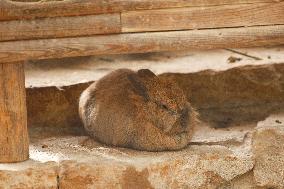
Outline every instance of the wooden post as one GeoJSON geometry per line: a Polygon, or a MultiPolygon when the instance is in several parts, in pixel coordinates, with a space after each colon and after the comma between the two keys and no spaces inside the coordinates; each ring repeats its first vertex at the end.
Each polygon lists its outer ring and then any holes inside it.
{"type": "Polygon", "coordinates": [[[26,103],[25,88],[24,63],[7,63],[3,64],[0,64],[0,163],[17,162],[27,160],[29,156],[29,144],[27,128],[27,118],[26,103]]]}

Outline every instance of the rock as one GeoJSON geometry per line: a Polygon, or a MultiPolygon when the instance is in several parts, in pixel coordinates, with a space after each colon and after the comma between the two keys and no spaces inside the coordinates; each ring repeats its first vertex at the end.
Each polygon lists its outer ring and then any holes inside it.
{"type": "MultiPolygon", "coordinates": [[[[60,177],[59,184],[59,188],[64,189],[70,189],[68,188],[79,189],[94,188],[98,189],[111,188],[117,188],[121,187],[124,180],[121,180],[123,176],[122,176],[124,172],[127,172],[126,167],[117,163],[113,163],[110,161],[104,162],[94,161],[87,163],[88,162],[83,163],[79,163],[75,161],[63,161],[60,166],[59,179],[60,177]]],[[[133,174],[134,178],[138,180],[137,175],[133,174]]],[[[128,179],[131,180],[131,178],[128,179]]],[[[131,183],[134,184],[136,183],[131,183]]]]}
{"type": "Polygon", "coordinates": [[[28,120],[28,125],[31,127],[42,127],[46,126],[67,127],[71,127],[75,125],[80,125],[81,123],[78,113],[78,101],[79,97],[82,92],[90,83],[83,83],[85,84],[72,85],[59,88],[54,86],[52,87],[28,88],[27,91],[27,98],[28,120]]]}
{"type": "Polygon", "coordinates": [[[137,153],[131,154],[127,153],[128,157],[124,159],[113,156],[114,155],[104,154],[110,158],[104,161],[76,162],[72,161],[62,162],[60,168],[60,184],[61,188],[70,188],[70,186],[79,186],[83,188],[150,188],[164,189],[165,188],[215,188],[230,180],[251,170],[254,162],[250,159],[243,159],[236,156],[227,148],[220,146],[192,146],[187,149],[180,152],[170,152],[159,154],[150,154],[146,153],[142,154],[137,153]]]}
{"type": "Polygon", "coordinates": [[[284,112],[284,64],[274,64],[272,65],[250,66],[237,67],[224,71],[218,71],[209,70],[193,73],[182,74],[176,73],[170,73],[159,75],[165,80],[170,80],[178,83],[187,95],[188,98],[194,107],[199,111],[201,119],[210,123],[215,123],[215,127],[225,127],[236,124],[241,124],[245,122],[258,122],[271,114],[280,110],[284,112]]]}
{"type": "MultiPolygon", "coordinates": [[[[6,177],[0,181],[0,187],[9,188],[15,188],[13,184],[20,185],[22,189],[26,187],[37,188],[59,188],[63,189],[110,188],[153,188],[157,189],[186,188],[198,188],[202,189],[223,187],[224,186],[238,186],[246,180],[247,173],[252,171],[254,164],[251,152],[251,146],[250,129],[246,128],[214,129],[203,125],[194,135],[192,143],[193,144],[180,151],[168,152],[150,152],[138,151],[122,148],[116,148],[103,145],[91,139],[87,136],[59,136],[46,138],[39,137],[30,144],[30,160],[19,164],[0,164],[0,174],[6,177]],[[241,181],[237,181],[244,176],[241,181]],[[27,172],[30,177],[26,176],[27,172]]],[[[46,132],[44,136],[50,136],[46,132]]]]}
{"type": "Polygon", "coordinates": [[[284,115],[270,116],[265,120],[259,123],[253,136],[253,150],[255,161],[255,166],[253,171],[255,179],[258,185],[269,188],[284,188],[284,115]]]}
{"type": "Polygon", "coordinates": [[[253,165],[253,161],[250,159],[241,158],[236,156],[229,150],[224,147],[218,146],[192,146],[188,148],[187,154],[182,155],[185,157],[181,158],[182,154],[178,155],[177,159],[165,162],[160,163],[156,165],[152,168],[150,168],[150,178],[152,178],[153,185],[157,188],[215,188],[226,182],[231,180],[239,175],[241,175],[252,169],[253,165]]]}
{"type": "Polygon", "coordinates": [[[102,145],[86,137],[63,137],[59,138],[54,138],[42,139],[32,144],[31,151],[31,158],[36,160],[45,161],[55,161],[59,162],[59,182],[60,188],[96,188],[158,188],[216,188],[253,169],[254,163],[252,157],[247,154],[245,147],[241,145],[236,149],[231,149],[227,147],[219,145],[209,145],[203,144],[201,140],[199,145],[192,145],[181,151],[169,152],[160,152],[160,153],[137,151],[121,148],[114,148],[102,145]],[[42,148],[43,144],[47,145],[47,148],[42,148]]]}
{"type": "Polygon", "coordinates": [[[57,163],[53,162],[41,163],[30,160],[25,162],[20,163],[6,164],[0,164],[0,188],[3,189],[30,189],[58,189],[57,181],[58,169],[57,163]]]}
{"type": "Polygon", "coordinates": [[[265,189],[265,188],[257,186],[254,179],[253,171],[249,171],[251,172],[245,173],[245,174],[235,178],[229,182],[224,184],[217,189],[265,189]]]}
{"type": "Polygon", "coordinates": [[[191,140],[191,144],[197,144],[218,145],[222,145],[226,146],[235,145],[240,145],[244,143],[245,138],[250,131],[250,127],[245,125],[245,129],[240,127],[234,127],[223,129],[225,128],[214,129],[216,128],[211,128],[210,126],[203,123],[199,123],[197,127],[194,130],[194,134],[191,140]]]}

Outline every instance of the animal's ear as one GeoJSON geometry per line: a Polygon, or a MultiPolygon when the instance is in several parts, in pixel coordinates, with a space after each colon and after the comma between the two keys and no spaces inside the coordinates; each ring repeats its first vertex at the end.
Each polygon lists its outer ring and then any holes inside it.
{"type": "Polygon", "coordinates": [[[156,78],[157,77],[153,72],[148,69],[141,69],[140,71],[139,69],[137,73],[139,77],[144,78],[156,78]]]}
{"type": "Polygon", "coordinates": [[[133,75],[127,75],[128,79],[132,85],[133,89],[135,92],[137,94],[143,97],[145,101],[149,101],[150,98],[148,92],[147,93],[147,88],[145,86],[140,80],[137,76],[133,75]]]}

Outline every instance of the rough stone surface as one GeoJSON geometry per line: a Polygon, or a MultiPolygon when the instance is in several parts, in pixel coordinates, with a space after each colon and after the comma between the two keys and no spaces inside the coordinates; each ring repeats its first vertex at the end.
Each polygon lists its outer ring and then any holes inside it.
{"type": "Polygon", "coordinates": [[[254,178],[253,171],[249,171],[251,172],[246,173],[243,175],[239,176],[219,187],[218,189],[264,189],[266,188],[257,186],[254,178]]]}
{"type": "MultiPolygon", "coordinates": [[[[27,186],[33,186],[31,181],[39,179],[46,181],[46,177],[53,179],[55,185],[45,185],[50,187],[56,186],[56,175],[58,175],[57,183],[60,188],[122,188],[212,188],[220,187],[227,183],[252,170],[254,163],[252,157],[251,144],[248,136],[251,131],[240,128],[218,129],[213,129],[203,125],[195,134],[191,145],[184,150],[172,152],[159,152],[161,153],[137,151],[121,148],[114,148],[97,143],[86,136],[64,136],[50,137],[46,138],[44,134],[43,138],[31,136],[33,138],[30,148],[30,160],[19,164],[0,164],[0,170],[6,175],[11,175],[11,170],[16,171],[16,174],[23,175],[30,169],[35,176],[29,178],[25,177],[20,177],[27,186]],[[52,177],[47,174],[53,169],[52,177]],[[43,163],[52,161],[54,163],[43,163]],[[209,132],[212,134],[203,135],[209,132]]],[[[4,179],[1,184],[6,186],[14,181],[4,179]]]]}
{"type": "Polygon", "coordinates": [[[65,137],[57,139],[53,138],[39,140],[32,145],[31,150],[31,158],[37,159],[41,161],[46,161],[51,160],[60,162],[59,181],[60,188],[101,188],[215,188],[249,171],[253,168],[253,162],[251,154],[250,143],[245,143],[245,136],[249,131],[242,131],[233,129],[233,131],[222,129],[214,129],[203,126],[194,136],[194,141],[200,145],[192,145],[181,151],[156,153],[146,152],[142,152],[120,148],[113,148],[102,145],[86,137],[65,137]],[[203,137],[203,131],[211,132],[211,137],[203,137]],[[207,145],[212,142],[215,145],[207,145]],[[42,149],[43,145],[48,147],[42,149]],[[226,144],[229,147],[221,146],[226,144]]]}
{"type": "Polygon", "coordinates": [[[276,116],[271,116],[262,122],[259,123],[254,134],[253,139],[253,148],[255,161],[254,176],[256,181],[259,186],[263,186],[269,188],[278,188],[280,189],[284,188],[284,115],[280,116],[282,117],[276,116]]]}
{"type": "MultiPolygon", "coordinates": [[[[132,158],[127,161],[122,161],[112,160],[96,162],[96,161],[86,163],[70,162],[64,162],[61,164],[60,175],[60,185],[63,189],[73,185],[74,186],[82,180],[84,180],[82,188],[115,188],[113,187],[131,188],[131,186],[137,186],[137,188],[215,188],[225,182],[229,181],[235,177],[248,171],[253,168],[253,162],[251,159],[238,157],[226,148],[219,146],[192,146],[183,151],[174,153],[167,153],[159,155],[155,155],[150,158],[149,154],[139,155],[130,155],[132,158]],[[135,162],[131,162],[131,160],[135,159],[135,162]]],[[[110,156],[116,159],[118,157],[110,156]]]]}
{"type": "Polygon", "coordinates": [[[284,64],[276,64],[274,65],[247,66],[230,69],[225,71],[217,72],[209,70],[196,73],[180,74],[169,73],[161,75],[160,77],[166,80],[170,80],[178,83],[188,96],[191,101],[193,106],[199,110],[201,119],[210,123],[215,123],[216,127],[223,127],[246,122],[256,122],[263,119],[273,113],[280,111],[284,111],[284,64]]]}
{"type": "Polygon", "coordinates": [[[30,88],[27,89],[27,99],[28,119],[28,123],[29,127],[50,127],[55,126],[58,128],[62,127],[79,126],[82,124],[79,118],[78,111],[79,98],[83,90],[84,90],[88,87],[90,83],[84,83],[75,85],[61,87],[61,88],[53,86],[54,87],[30,88]]]}
{"type": "Polygon", "coordinates": [[[202,124],[195,133],[190,145],[183,150],[171,152],[148,152],[138,151],[122,148],[116,148],[103,145],[85,136],[61,136],[51,137],[46,133],[42,136],[35,136],[39,132],[31,133],[32,142],[30,146],[30,160],[25,162],[12,164],[0,164],[0,188],[64,188],[68,189],[108,188],[155,188],[159,189],[170,188],[195,188],[205,189],[209,188],[230,189],[254,189],[283,188],[284,169],[284,136],[284,114],[277,114],[269,117],[265,120],[258,123],[257,127],[250,126],[222,128],[215,129],[202,124]]]}
{"type": "MultiPolygon", "coordinates": [[[[78,186],[78,188],[114,188],[118,187],[127,188],[132,188],[131,185],[140,188],[164,188],[215,188],[232,179],[249,171],[253,168],[253,161],[251,157],[230,149],[226,147],[218,145],[209,146],[207,145],[193,145],[181,151],[156,153],[140,152],[131,150],[105,147],[92,141],[86,137],[74,137],[72,138],[52,139],[41,141],[49,147],[44,150],[47,156],[59,158],[56,160],[69,159],[69,161],[62,161],[60,164],[60,173],[59,175],[61,188],[68,188],[71,186],[78,186]],[[55,155],[59,148],[62,156],[55,155]]],[[[36,144],[35,148],[42,145],[36,144]]]]}
{"type": "Polygon", "coordinates": [[[199,123],[197,127],[195,128],[193,137],[191,140],[191,144],[197,144],[218,145],[230,146],[231,145],[240,145],[244,143],[245,139],[248,134],[253,128],[256,125],[250,124],[252,125],[246,125],[224,129],[220,128],[218,129],[210,127],[210,125],[202,123],[199,123]]]}
{"type": "Polygon", "coordinates": [[[22,163],[12,164],[0,164],[0,189],[53,189],[57,189],[58,185],[57,178],[58,174],[58,170],[57,163],[53,162],[41,163],[30,160],[22,163]]]}

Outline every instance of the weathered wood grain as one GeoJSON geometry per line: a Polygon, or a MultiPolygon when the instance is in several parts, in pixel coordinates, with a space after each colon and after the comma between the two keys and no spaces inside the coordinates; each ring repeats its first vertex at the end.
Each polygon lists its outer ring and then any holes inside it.
{"type": "Polygon", "coordinates": [[[197,0],[70,0],[58,1],[36,2],[15,2],[7,0],[0,0],[0,20],[30,19],[35,18],[50,17],[73,16],[106,13],[120,12],[134,10],[158,9],[169,8],[181,7],[204,6],[220,5],[229,4],[266,3],[277,2],[284,1],[282,0],[201,0],[203,1],[197,0]]]}
{"type": "Polygon", "coordinates": [[[213,6],[209,7],[180,8],[172,9],[150,10],[123,12],[121,16],[122,24],[122,32],[135,32],[152,31],[175,30],[193,29],[210,28],[232,27],[245,26],[270,25],[279,24],[284,24],[284,2],[278,2],[280,3],[260,4],[234,5],[213,6]]]}
{"type": "Polygon", "coordinates": [[[97,15],[81,16],[67,17],[47,18],[31,20],[22,20],[6,21],[0,22],[0,41],[17,40],[27,39],[58,38],[65,37],[86,36],[100,34],[120,33],[121,29],[120,18],[119,12],[114,14],[107,14],[97,15]]]}
{"type": "Polygon", "coordinates": [[[20,63],[10,63],[8,64],[0,64],[0,129],[0,162],[16,162],[23,161],[28,159],[29,153],[29,144],[27,130],[27,118],[25,89],[24,68],[24,64],[20,63]]]}
{"type": "Polygon", "coordinates": [[[277,26],[245,27],[241,28],[214,29],[182,31],[162,32],[138,33],[133,33],[109,35],[100,35],[89,37],[70,38],[54,39],[34,40],[3,42],[0,43],[0,61],[2,62],[17,61],[31,59],[43,59],[69,57],[94,55],[107,54],[140,53],[148,52],[169,51],[192,49],[232,48],[239,47],[249,47],[284,44],[284,25],[279,25],[277,26]]]}
{"type": "Polygon", "coordinates": [[[163,31],[212,28],[232,27],[265,25],[284,24],[284,1],[277,3],[263,3],[236,5],[228,5],[205,7],[195,7],[152,10],[132,11],[119,13],[94,15],[48,18],[44,18],[29,20],[22,20],[4,21],[0,22],[0,41],[31,39],[60,38],[65,37],[88,36],[98,34],[107,34],[125,32],[163,31]]]}

